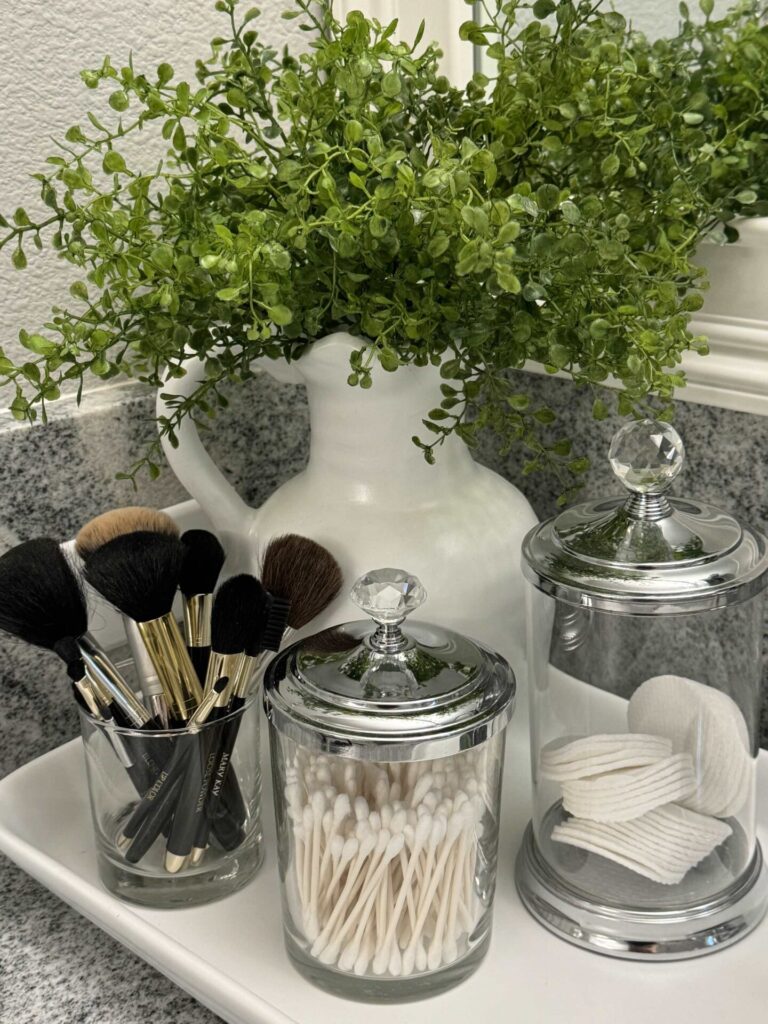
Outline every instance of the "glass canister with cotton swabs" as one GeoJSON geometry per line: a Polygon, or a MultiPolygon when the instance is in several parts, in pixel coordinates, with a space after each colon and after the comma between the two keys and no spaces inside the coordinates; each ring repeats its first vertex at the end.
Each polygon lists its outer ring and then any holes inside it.
{"type": "Polygon", "coordinates": [[[369,573],[356,582],[350,596],[372,619],[339,626],[298,642],[275,659],[266,676],[264,702],[269,719],[286,945],[291,961],[306,978],[337,995],[366,1000],[394,1001],[436,994],[464,980],[481,962],[489,943],[495,885],[504,736],[513,708],[516,680],[502,657],[454,632],[407,618],[427,597],[420,580],[397,569],[383,569],[369,573]]]}
{"type": "Polygon", "coordinates": [[[560,937],[599,953],[634,959],[679,959],[713,952],[743,937],[762,920],[768,901],[768,887],[755,828],[765,587],[768,580],[766,538],[715,506],[666,494],[684,461],[683,443],[671,425],[645,420],[626,425],[614,436],[608,456],[628,495],[579,504],[533,529],[524,542],[524,567],[530,584],[527,605],[534,811],[517,863],[517,889],[531,914],[560,937]]]}

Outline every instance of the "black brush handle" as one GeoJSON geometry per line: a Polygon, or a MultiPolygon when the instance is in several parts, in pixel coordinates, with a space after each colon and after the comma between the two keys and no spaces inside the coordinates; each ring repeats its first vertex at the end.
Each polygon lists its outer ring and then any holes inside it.
{"type": "Polygon", "coordinates": [[[123,828],[123,837],[131,841],[125,853],[125,859],[132,864],[136,864],[153,845],[162,832],[168,835],[168,825],[177,806],[180,788],[183,783],[190,760],[194,758],[197,736],[188,736],[194,742],[179,744],[173,758],[173,762],[144,797],[123,828]]]}
{"type": "Polygon", "coordinates": [[[138,863],[145,855],[165,828],[169,817],[173,813],[177,795],[185,777],[183,768],[190,750],[186,750],[182,762],[182,771],[174,773],[167,785],[163,786],[156,799],[152,801],[150,808],[143,818],[125,853],[126,860],[130,863],[138,863]]]}
{"type": "MultiPolygon", "coordinates": [[[[234,849],[241,843],[244,837],[244,826],[247,819],[247,809],[234,773],[231,769],[231,759],[242,719],[238,716],[232,718],[222,726],[206,809],[211,828],[219,844],[227,851],[234,849]]],[[[227,714],[232,715],[241,710],[245,703],[245,698],[235,696],[230,703],[227,714]]]]}
{"type": "MultiPolygon", "coordinates": [[[[247,818],[247,811],[236,776],[228,770],[229,762],[239,726],[239,721],[226,723],[220,730],[215,730],[214,764],[206,800],[206,813],[200,821],[193,845],[197,849],[205,849],[212,827],[219,845],[225,850],[230,851],[239,845],[243,837],[242,827],[247,818]],[[232,725],[237,726],[230,740],[229,732],[232,725]],[[214,801],[212,793],[215,788],[217,795],[214,801]]],[[[234,698],[227,707],[214,709],[211,720],[223,718],[243,707],[244,701],[240,698],[234,698]]]]}
{"type": "MultiPolygon", "coordinates": [[[[169,792],[183,780],[187,760],[192,750],[192,744],[184,741],[196,739],[193,734],[178,737],[173,751],[167,763],[158,773],[144,792],[142,798],[136,806],[122,829],[122,835],[127,839],[133,839],[139,832],[148,817],[157,815],[156,807],[160,806],[172,810],[169,792]]],[[[162,819],[161,828],[165,825],[162,819]]]]}
{"type": "Polygon", "coordinates": [[[201,686],[205,685],[208,666],[211,650],[210,646],[187,646],[188,652],[201,686]]]}
{"type": "Polygon", "coordinates": [[[206,801],[215,760],[216,750],[215,736],[209,732],[198,735],[196,746],[188,759],[183,781],[175,801],[175,810],[166,848],[168,854],[183,858],[189,855],[192,850],[196,836],[205,818],[206,801]]]}

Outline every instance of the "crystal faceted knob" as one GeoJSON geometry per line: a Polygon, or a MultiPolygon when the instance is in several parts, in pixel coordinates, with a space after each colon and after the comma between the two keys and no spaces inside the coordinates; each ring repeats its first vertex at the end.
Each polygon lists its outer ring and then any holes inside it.
{"type": "Polygon", "coordinates": [[[402,622],[406,616],[417,609],[426,599],[426,591],[418,578],[399,569],[384,568],[367,572],[357,580],[350,593],[351,599],[378,623],[393,623],[402,622]]]}
{"type": "Polygon", "coordinates": [[[376,650],[391,653],[407,646],[407,640],[399,629],[399,624],[426,600],[426,591],[418,578],[402,570],[393,568],[384,568],[367,572],[357,580],[350,593],[351,599],[378,624],[379,628],[370,639],[371,646],[376,650]]]}
{"type": "Polygon", "coordinates": [[[648,419],[644,419],[626,424],[613,437],[609,451],[609,459],[614,472],[627,489],[638,494],[659,494],[666,491],[683,466],[684,450],[682,439],[674,428],[668,424],[648,419]]]}

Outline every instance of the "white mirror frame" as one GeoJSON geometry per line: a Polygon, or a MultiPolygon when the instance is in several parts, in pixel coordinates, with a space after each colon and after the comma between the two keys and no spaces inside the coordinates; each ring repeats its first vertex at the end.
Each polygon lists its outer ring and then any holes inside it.
{"type": "MultiPolygon", "coordinates": [[[[710,270],[711,286],[703,309],[691,324],[692,332],[708,336],[711,352],[704,358],[692,352],[685,355],[682,362],[689,383],[676,394],[682,400],[768,416],[768,218],[758,218],[740,225],[741,237],[737,244],[725,246],[704,245],[699,256],[710,270]]],[[[438,40],[445,54],[444,71],[454,82],[465,82],[473,73],[475,61],[471,48],[458,40],[458,25],[471,16],[471,8],[462,0],[365,0],[336,0],[335,7],[341,17],[356,9],[387,24],[397,17],[404,37],[413,36],[421,20],[427,21],[427,37],[438,40]]],[[[532,372],[544,372],[543,367],[532,363],[525,368],[532,372]]]]}

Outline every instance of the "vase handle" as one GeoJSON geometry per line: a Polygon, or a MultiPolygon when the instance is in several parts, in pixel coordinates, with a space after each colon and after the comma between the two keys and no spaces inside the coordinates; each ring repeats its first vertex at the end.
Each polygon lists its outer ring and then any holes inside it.
{"type": "MultiPolygon", "coordinates": [[[[245,521],[251,510],[220,471],[204,447],[192,417],[186,416],[176,428],[178,447],[174,448],[166,436],[162,436],[162,447],[172,471],[219,531],[235,534],[243,531],[245,521]]],[[[164,396],[188,398],[205,377],[205,366],[199,358],[193,357],[182,363],[185,376],[168,378],[158,392],[156,406],[157,417],[169,417],[173,415],[173,409],[164,396]]]]}

